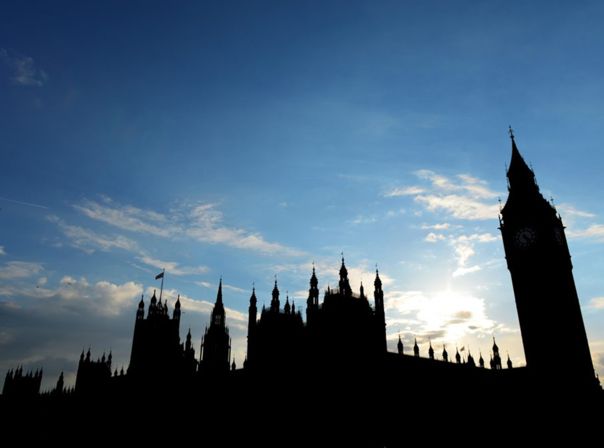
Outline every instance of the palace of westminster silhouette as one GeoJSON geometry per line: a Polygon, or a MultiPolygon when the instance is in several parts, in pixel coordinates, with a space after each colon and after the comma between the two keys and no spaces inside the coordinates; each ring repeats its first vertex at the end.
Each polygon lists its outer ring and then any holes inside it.
{"type": "MultiPolygon", "coordinates": [[[[443,347],[428,347],[428,357],[422,357],[416,341],[411,355],[404,354],[400,336],[395,354],[387,351],[384,293],[377,269],[372,300],[364,290],[352,291],[343,257],[337,287],[325,290],[321,301],[318,277],[313,266],[305,314],[286,298],[284,304],[275,280],[270,307],[258,310],[255,289],[250,296],[246,358],[240,369],[231,360],[231,341],[226,321],[221,280],[210,322],[201,341],[201,354],[197,358],[189,330],[184,343],[180,342],[181,303],[177,300],[170,316],[167,304],[153,294],[147,307],[142,297],[136,311],[130,363],[126,371],[112,370],[112,354],[93,360],[90,350],[80,356],[74,388],[65,388],[62,373],[52,391],[40,394],[41,371],[23,373],[22,367],[7,372],[0,407],[31,403],[44,410],[36,416],[51,419],[55,408],[77,420],[81,408],[97,415],[107,408],[118,414],[129,408],[128,419],[142,425],[173,425],[173,421],[164,422],[165,413],[200,400],[188,422],[210,429],[227,419],[242,430],[231,437],[241,440],[281,441],[284,447],[315,439],[319,432],[339,440],[347,433],[350,441],[396,445],[404,407],[417,415],[433,414],[435,403],[474,410],[470,420],[486,422],[499,411],[497,401],[514,400],[523,404],[518,412],[528,421],[535,409],[543,411],[565,399],[592,400],[602,407],[602,391],[595,374],[572,272],[572,263],[561,218],[553,205],[541,195],[532,169],[525,163],[512,136],[512,158],[507,172],[509,195],[500,215],[500,228],[515,298],[527,366],[514,369],[509,359],[503,361],[494,338],[489,361],[449,352],[443,347]],[[483,416],[472,407],[486,405],[491,417],[483,416]],[[146,415],[157,413],[157,423],[148,423],[146,415]],[[328,416],[338,414],[345,423],[337,423],[328,416]]],[[[157,435],[148,428],[141,431],[152,441],[157,435]]],[[[459,416],[458,424],[470,417],[459,416]]]]}

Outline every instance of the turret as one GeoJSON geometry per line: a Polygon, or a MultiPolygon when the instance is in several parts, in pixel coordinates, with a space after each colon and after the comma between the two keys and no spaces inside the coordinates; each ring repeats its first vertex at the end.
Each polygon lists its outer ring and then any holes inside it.
{"type": "Polygon", "coordinates": [[[178,295],[175,305],[173,313],[173,319],[178,320],[180,319],[181,315],[181,308],[180,295],[178,295]]]}
{"type": "Polygon", "coordinates": [[[342,262],[339,274],[340,275],[339,286],[339,290],[341,295],[347,296],[351,296],[352,294],[348,278],[348,273],[347,269],[345,265],[344,257],[342,255],[342,262]]]}
{"type": "Polygon", "coordinates": [[[443,346],[443,350],[442,354],[443,360],[444,362],[448,362],[448,353],[444,344],[443,346]]]}
{"type": "Polygon", "coordinates": [[[376,277],[374,283],[374,295],[375,309],[376,323],[377,327],[376,329],[378,337],[384,353],[387,351],[386,334],[385,308],[384,305],[384,293],[382,289],[382,282],[379,276],[379,272],[376,268],[376,277]]]}
{"type": "Polygon", "coordinates": [[[414,355],[415,357],[419,357],[420,352],[419,347],[417,343],[417,341],[415,337],[413,351],[414,351],[414,355]]]}
{"type": "Polygon", "coordinates": [[[279,295],[279,291],[277,283],[277,280],[275,279],[274,287],[272,293],[272,297],[271,304],[270,308],[271,312],[279,312],[280,306],[279,295]]]}
{"type": "Polygon", "coordinates": [[[402,355],[404,350],[403,343],[401,339],[400,333],[399,336],[397,346],[397,350],[399,355],[402,355]]]}
{"type": "Polygon", "coordinates": [[[144,301],[143,299],[144,295],[141,295],[141,299],[138,305],[138,307],[136,315],[136,319],[138,320],[142,320],[144,317],[144,301]]]}
{"type": "Polygon", "coordinates": [[[428,349],[429,359],[435,360],[434,359],[434,351],[430,340],[429,345],[429,351],[428,349]]]}
{"type": "Polygon", "coordinates": [[[312,274],[310,280],[310,285],[308,297],[307,302],[307,307],[306,311],[307,317],[307,324],[313,324],[315,314],[318,309],[319,292],[318,285],[318,280],[316,276],[314,263],[313,262],[312,274]]]}

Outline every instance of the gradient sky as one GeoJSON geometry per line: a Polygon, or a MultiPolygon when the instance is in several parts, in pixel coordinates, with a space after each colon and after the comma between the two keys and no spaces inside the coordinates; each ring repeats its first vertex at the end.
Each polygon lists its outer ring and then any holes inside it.
{"type": "MultiPolygon", "coordinates": [[[[61,369],[72,385],[79,352],[91,346],[94,357],[113,349],[114,365],[127,367],[137,300],[160,286],[153,276],[166,267],[165,293],[172,309],[176,293],[184,297],[181,337],[190,326],[197,349],[222,275],[235,359],[240,366],[245,355],[246,312],[253,281],[261,303],[268,303],[275,274],[281,289],[303,307],[313,260],[322,289],[335,284],[342,250],[355,288],[363,281],[371,294],[376,262],[385,284],[389,346],[392,351],[400,331],[408,353],[416,336],[426,357],[429,338],[440,356],[442,344],[489,356],[492,335],[517,366],[524,363],[513,295],[498,228],[498,198],[506,199],[505,167],[511,155],[507,127],[513,125],[519,149],[534,168],[544,195],[552,197],[566,224],[582,308],[596,368],[604,373],[604,192],[602,132],[604,128],[604,3],[596,1],[563,2],[312,1],[70,2],[7,1],[0,10],[0,374],[14,366],[45,367],[44,388],[54,383],[61,369]]],[[[565,336],[552,330],[552,343],[565,336]]]]}

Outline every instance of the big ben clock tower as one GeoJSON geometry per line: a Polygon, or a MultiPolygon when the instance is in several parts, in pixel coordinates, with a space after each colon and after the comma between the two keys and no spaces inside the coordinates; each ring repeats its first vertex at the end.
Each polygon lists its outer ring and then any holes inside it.
{"type": "Polygon", "coordinates": [[[528,167],[518,150],[511,129],[512,155],[507,175],[509,184],[509,196],[501,212],[500,224],[508,268],[511,276],[528,370],[539,379],[563,388],[589,387],[596,384],[593,366],[572,271],[572,264],[562,221],[553,205],[546,201],[540,192],[533,171],[528,167]]]}

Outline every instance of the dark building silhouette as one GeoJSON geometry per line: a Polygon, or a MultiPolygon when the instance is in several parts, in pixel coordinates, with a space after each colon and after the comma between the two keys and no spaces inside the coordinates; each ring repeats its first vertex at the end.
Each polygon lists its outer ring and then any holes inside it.
{"type": "Polygon", "coordinates": [[[216,302],[211,314],[211,319],[209,327],[206,327],[204,335],[202,339],[201,346],[202,359],[201,368],[209,372],[216,373],[224,373],[229,371],[230,367],[230,362],[231,340],[228,329],[226,325],[226,316],[222,296],[222,280],[221,278],[218,290],[216,302]]]}
{"type": "MultiPolygon", "coordinates": [[[[562,221],[554,206],[542,197],[532,169],[528,168],[517,147],[512,133],[512,156],[507,174],[509,185],[509,196],[501,212],[500,224],[508,268],[511,275],[527,366],[536,375],[550,378],[553,382],[580,387],[594,384],[595,378],[593,365],[572,272],[573,267],[562,221]],[[564,353],[565,360],[552,369],[552,362],[564,353]],[[558,335],[555,345],[551,343],[552,335],[558,335]]],[[[495,364],[501,369],[501,360],[494,344],[493,355],[495,364]]]]}
{"type": "Polygon", "coordinates": [[[179,333],[181,306],[179,298],[177,299],[171,319],[169,315],[167,301],[162,303],[161,297],[158,302],[155,291],[150,301],[146,317],[143,297],[141,297],[136,315],[130,363],[128,373],[136,377],[160,376],[167,376],[171,377],[177,374],[182,366],[181,360],[183,356],[179,333]]]}
{"type": "MultiPolygon", "coordinates": [[[[240,370],[231,358],[231,340],[227,326],[221,279],[209,324],[202,337],[200,357],[197,361],[189,328],[184,344],[180,342],[180,297],[170,317],[167,304],[153,294],[146,315],[143,297],[136,312],[130,366],[112,374],[112,355],[92,360],[90,350],[79,358],[75,390],[65,389],[62,373],[53,392],[39,395],[42,372],[23,374],[22,368],[7,373],[0,403],[2,416],[22,421],[17,408],[30,416],[27,424],[46,428],[45,440],[67,420],[80,440],[78,429],[96,422],[100,436],[109,423],[116,426],[115,434],[127,434],[139,443],[189,442],[190,428],[202,428],[202,446],[408,446],[408,429],[417,430],[422,419],[445,410],[447,418],[439,422],[439,431],[429,433],[432,441],[449,441],[468,420],[490,440],[498,422],[513,417],[515,428],[546,438],[580,415],[583,428],[599,427],[586,425],[591,415],[581,412],[582,406],[602,406],[602,391],[595,376],[572,273],[572,265],[562,222],[554,207],[542,197],[531,169],[525,164],[512,137],[512,160],[508,171],[509,197],[501,212],[500,224],[508,267],[511,274],[527,363],[526,367],[514,368],[508,354],[505,369],[494,337],[487,369],[481,351],[477,365],[468,347],[455,348],[454,363],[444,345],[439,360],[430,340],[414,339],[413,355],[406,355],[400,334],[396,353],[387,352],[384,293],[377,269],[372,301],[362,285],[357,293],[352,291],[343,255],[337,288],[326,287],[321,301],[318,276],[313,265],[304,318],[286,293],[284,305],[276,279],[268,307],[263,306],[259,313],[255,286],[249,300],[247,356],[240,370]],[[186,409],[195,402],[194,412],[187,412],[167,431],[162,412],[186,409]],[[517,404],[511,414],[492,397],[502,397],[506,405],[517,404]],[[216,430],[228,424],[234,433],[216,430]],[[427,357],[420,356],[420,345],[427,348],[427,357]],[[482,405],[489,405],[489,413],[480,412],[482,405]],[[571,401],[572,416],[565,410],[571,401]]],[[[58,432],[57,441],[66,433],[58,432]]]]}
{"type": "Polygon", "coordinates": [[[111,351],[107,357],[103,353],[102,357],[94,361],[91,357],[91,352],[89,348],[86,354],[82,351],[78,365],[75,388],[75,391],[80,394],[97,394],[102,393],[108,388],[111,377],[111,373],[112,356],[111,351]]]}
{"type": "Polygon", "coordinates": [[[16,369],[8,371],[5,378],[2,394],[7,397],[12,397],[29,398],[34,397],[39,394],[43,374],[42,370],[28,371],[24,374],[22,366],[16,369]]]}

